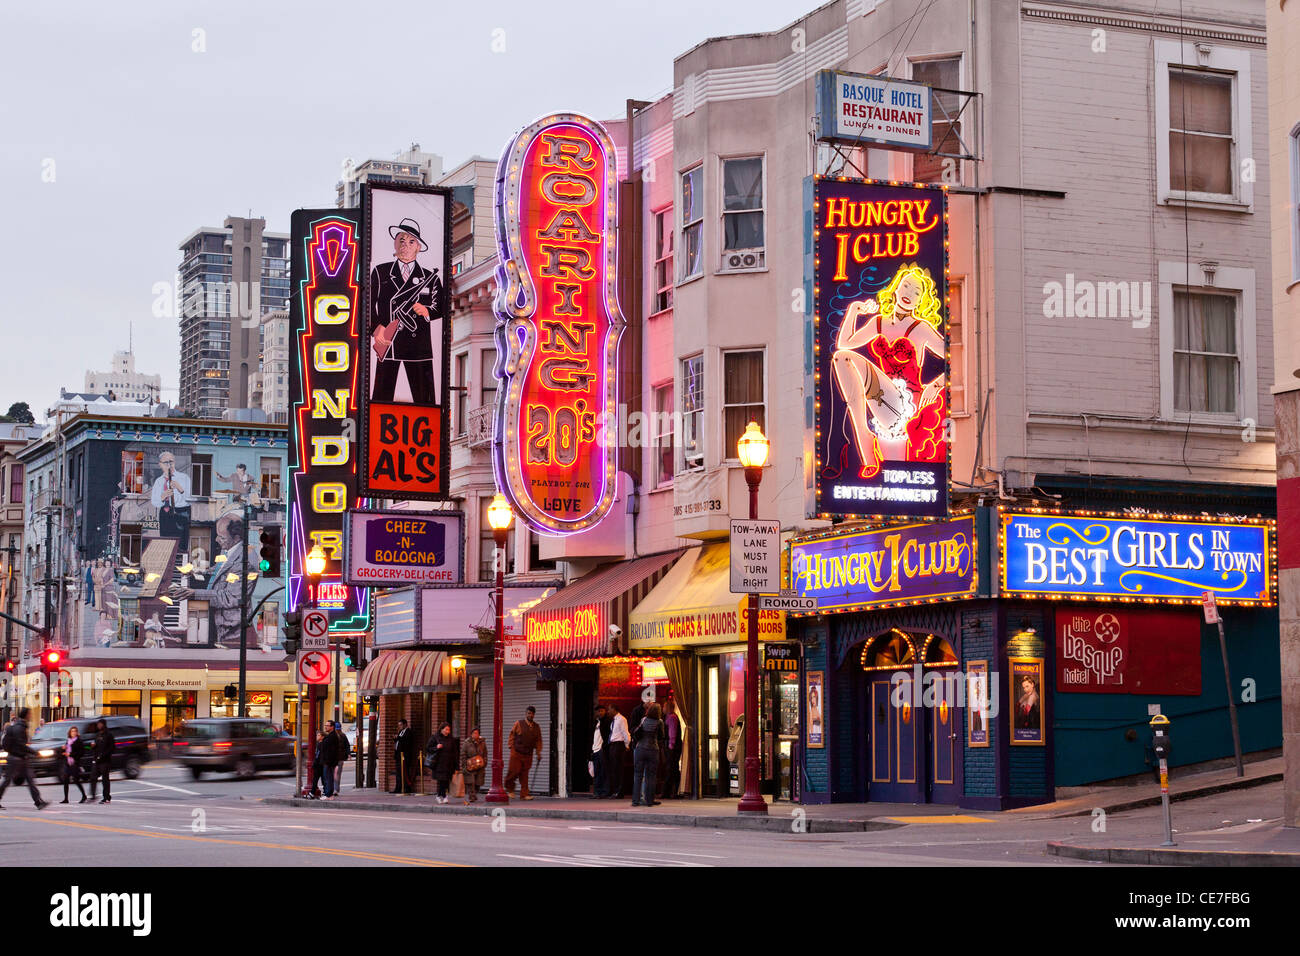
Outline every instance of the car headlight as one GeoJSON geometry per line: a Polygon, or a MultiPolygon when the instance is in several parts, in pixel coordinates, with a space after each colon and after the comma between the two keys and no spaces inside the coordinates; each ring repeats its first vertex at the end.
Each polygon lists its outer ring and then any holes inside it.
{"type": "Polygon", "coordinates": [[[38,751],[38,756],[43,757],[50,757],[55,755],[55,751],[51,749],[46,749],[38,751]]]}

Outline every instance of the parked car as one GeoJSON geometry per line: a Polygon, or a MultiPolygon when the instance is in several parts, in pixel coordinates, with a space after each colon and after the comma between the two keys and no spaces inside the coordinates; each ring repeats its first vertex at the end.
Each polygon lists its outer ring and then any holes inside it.
{"type": "Polygon", "coordinates": [[[265,769],[293,769],[295,765],[295,738],[268,720],[251,718],[202,718],[184,721],[172,744],[172,756],[187,767],[196,781],[206,772],[233,772],[242,778],[248,778],[265,769]]]}
{"type": "MultiPolygon", "coordinates": [[[[36,729],[29,738],[29,764],[36,776],[59,776],[62,770],[67,736],[70,727],[76,726],[86,745],[86,755],[83,767],[88,773],[91,768],[91,752],[97,729],[98,717],[80,717],[49,722],[36,729]]],[[[111,771],[120,771],[128,780],[140,776],[143,765],[151,760],[148,734],[138,718],[112,715],[103,717],[115,741],[115,749],[110,766],[111,771]]]]}

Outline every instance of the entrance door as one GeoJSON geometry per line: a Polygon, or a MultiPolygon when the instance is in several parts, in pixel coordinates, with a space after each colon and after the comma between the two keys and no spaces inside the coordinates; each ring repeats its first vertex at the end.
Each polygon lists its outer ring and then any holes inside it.
{"type": "Polygon", "coordinates": [[[913,706],[911,695],[913,680],[911,672],[900,671],[896,685],[893,673],[879,672],[873,674],[869,683],[869,698],[870,718],[868,800],[875,802],[924,803],[924,776],[919,751],[921,737],[919,726],[924,718],[918,707],[913,706]],[[902,702],[895,706],[894,699],[902,702]]]}
{"type": "Polygon", "coordinates": [[[927,717],[928,781],[928,802],[957,805],[961,795],[962,785],[959,774],[960,768],[961,729],[963,725],[963,710],[943,700],[937,706],[924,708],[927,717]]]}

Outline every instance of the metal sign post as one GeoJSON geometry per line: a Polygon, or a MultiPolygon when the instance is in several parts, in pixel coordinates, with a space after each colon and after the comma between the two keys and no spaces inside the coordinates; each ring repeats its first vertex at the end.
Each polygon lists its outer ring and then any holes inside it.
{"type": "Polygon", "coordinates": [[[1206,591],[1203,596],[1203,606],[1206,623],[1217,625],[1218,636],[1224,670],[1228,705],[1237,777],[1244,777],[1244,772],[1242,750],[1234,686],[1231,676],[1223,622],[1218,610],[1213,593],[1206,591]]]}

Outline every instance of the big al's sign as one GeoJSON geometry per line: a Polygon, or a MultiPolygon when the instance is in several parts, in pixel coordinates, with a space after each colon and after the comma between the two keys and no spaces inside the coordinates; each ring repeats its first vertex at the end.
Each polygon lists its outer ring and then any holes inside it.
{"type": "Polygon", "coordinates": [[[297,210],[291,218],[292,243],[290,321],[295,347],[290,369],[292,419],[289,560],[290,565],[289,604],[295,607],[312,600],[330,613],[332,629],[365,628],[368,616],[367,591],[342,583],[343,529],[346,508],[357,503],[357,414],[359,354],[359,215],[353,210],[297,210]],[[316,544],[326,555],[326,567],[315,595],[306,593],[305,558],[316,544]]]}
{"type": "Polygon", "coordinates": [[[1001,588],[1008,596],[1048,596],[1172,603],[1201,603],[1205,591],[1213,593],[1218,604],[1270,605],[1275,602],[1275,563],[1272,527],[1268,521],[1204,521],[1193,519],[1127,518],[1045,512],[1029,514],[1004,513],[1001,517],[1001,588]]]}
{"type": "Polygon", "coordinates": [[[617,304],[616,165],[614,145],[600,124],[574,114],[556,114],[531,124],[510,143],[499,162],[496,189],[497,238],[500,251],[496,299],[499,394],[493,453],[497,482],[527,525],[550,534],[565,534],[590,528],[608,513],[615,493],[616,444],[601,440],[602,423],[615,420],[617,396],[616,367],[618,344],[625,321],[617,304]]]}
{"type": "Polygon", "coordinates": [[[947,308],[947,197],[944,188],[817,177],[813,194],[817,424],[816,494],[818,512],[826,516],[939,517],[948,515],[949,495],[947,308]]]}

